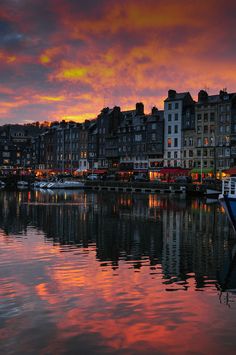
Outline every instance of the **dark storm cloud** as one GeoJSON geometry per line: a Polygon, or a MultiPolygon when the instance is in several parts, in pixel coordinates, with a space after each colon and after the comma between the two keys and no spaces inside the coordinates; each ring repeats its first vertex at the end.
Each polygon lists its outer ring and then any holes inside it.
{"type": "Polygon", "coordinates": [[[79,119],[94,117],[106,100],[106,105],[120,104],[123,109],[133,107],[137,99],[144,99],[146,107],[156,104],[160,107],[169,87],[179,90],[190,90],[194,95],[204,84],[217,91],[227,85],[230,91],[236,89],[235,69],[236,51],[235,13],[236,9],[236,1],[210,0],[205,1],[175,0],[51,0],[1,0],[0,13],[0,94],[0,120],[8,114],[12,120],[21,120],[25,110],[27,119],[42,117],[46,119],[72,117],[79,119]],[[10,104],[8,94],[13,103],[10,104]]]}

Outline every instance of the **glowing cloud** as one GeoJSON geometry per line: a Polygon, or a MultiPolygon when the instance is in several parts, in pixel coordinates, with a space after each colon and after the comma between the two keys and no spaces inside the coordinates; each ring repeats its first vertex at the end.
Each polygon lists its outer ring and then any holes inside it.
{"type": "Polygon", "coordinates": [[[144,101],[146,112],[150,111],[151,106],[156,105],[161,109],[169,87],[182,91],[190,90],[194,98],[200,89],[209,86],[211,95],[226,86],[229,91],[236,91],[235,63],[236,57],[234,36],[236,3],[232,0],[226,3],[221,0],[212,0],[195,2],[184,0],[180,2],[159,0],[131,0],[122,1],[106,0],[86,4],[82,1],[59,0],[56,7],[54,0],[49,0],[42,9],[40,0],[36,0],[27,6],[22,2],[3,1],[1,6],[0,21],[4,22],[5,31],[0,41],[0,107],[0,122],[32,120],[51,120],[65,118],[79,120],[96,117],[103,105],[108,106],[119,105],[122,109],[133,108],[137,101],[144,101]],[[16,102],[15,97],[26,104],[20,106],[20,111],[3,103],[7,101],[16,102]],[[1,94],[3,88],[11,94],[1,94]]]}

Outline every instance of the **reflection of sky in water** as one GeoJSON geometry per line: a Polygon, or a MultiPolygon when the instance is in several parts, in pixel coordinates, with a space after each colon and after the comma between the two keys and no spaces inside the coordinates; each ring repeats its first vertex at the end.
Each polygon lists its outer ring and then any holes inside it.
{"type": "MultiPolygon", "coordinates": [[[[218,204],[209,205],[197,200],[188,201],[179,197],[131,194],[93,193],[74,192],[70,194],[53,195],[37,192],[0,192],[0,339],[4,353],[31,353],[36,350],[40,353],[93,353],[98,354],[111,353],[184,353],[191,352],[220,354],[224,351],[234,352],[235,309],[233,292],[220,292],[220,286],[225,286],[233,242],[231,229],[218,204]]],[[[229,283],[231,289],[234,285],[231,279],[229,283]]]]}

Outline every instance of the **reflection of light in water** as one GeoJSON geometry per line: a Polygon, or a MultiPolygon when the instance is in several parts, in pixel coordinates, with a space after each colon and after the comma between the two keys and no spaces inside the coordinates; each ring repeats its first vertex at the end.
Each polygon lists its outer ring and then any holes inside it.
{"type": "Polygon", "coordinates": [[[161,206],[161,202],[158,197],[158,195],[153,194],[149,194],[149,208],[156,208],[161,206]]]}

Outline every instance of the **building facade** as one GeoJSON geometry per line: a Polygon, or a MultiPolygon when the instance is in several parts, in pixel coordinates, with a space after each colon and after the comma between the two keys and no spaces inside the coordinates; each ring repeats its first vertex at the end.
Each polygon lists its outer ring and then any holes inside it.
{"type": "Polygon", "coordinates": [[[164,102],[164,119],[165,123],[164,140],[164,166],[169,167],[184,167],[185,161],[183,154],[184,149],[183,133],[182,129],[183,125],[183,117],[186,117],[186,110],[189,110],[193,105],[194,107],[194,102],[189,92],[178,93],[174,90],[168,90],[168,96],[164,102]]]}

